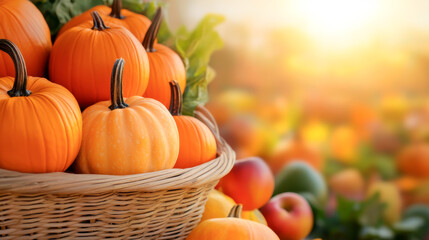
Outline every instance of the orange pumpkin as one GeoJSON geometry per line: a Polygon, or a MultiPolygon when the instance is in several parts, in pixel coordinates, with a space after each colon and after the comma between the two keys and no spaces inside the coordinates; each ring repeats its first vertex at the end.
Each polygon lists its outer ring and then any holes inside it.
{"type": "Polygon", "coordinates": [[[122,57],[127,63],[128,67],[124,73],[125,80],[123,89],[125,97],[137,95],[142,95],[146,89],[149,77],[149,64],[147,55],[144,49],[134,36],[127,30],[120,26],[114,25],[106,26],[100,16],[97,12],[92,12],[93,20],[85,23],[69,30],[57,39],[53,47],[50,59],[49,72],[51,80],[64,86],[72,92],[78,101],[81,107],[84,108],[97,102],[109,99],[109,83],[107,80],[110,72],[116,59],[122,57]]]}
{"type": "Polygon", "coordinates": [[[268,227],[262,224],[248,220],[240,219],[242,205],[235,205],[231,210],[227,218],[216,218],[207,220],[200,223],[190,234],[187,238],[187,240],[228,240],[232,239],[237,240],[279,240],[278,236],[268,227]]]}
{"type": "MultiPolygon", "coordinates": [[[[8,39],[15,43],[21,51],[25,61],[28,67],[27,71],[30,76],[37,76],[41,77],[45,75],[48,64],[49,56],[52,46],[49,28],[41,12],[28,0],[2,0],[0,3],[0,38],[8,39]]],[[[14,76],[15,72],[14,65],[10,58],[4,53],[0,52],[0,77],[9,76],[14,76]]]]}
{"type": "Polygon", "coordinates": [[[122,8],[122,0],[114,0],[112,6],[110,7],[104,5],[100,5],[96,6],[81,14],[73,18],[64,25],[60,30],[57,36],[58,37],[71,28],[75,27],[92,19],[91,12],[95,11],[99,12],[101,16],[105,21],[106,24],[109,25],[113,24],[125,27],[127,29],[138,39],[138,41],[142,42],[151,22],[146,16],[139,14],[133,12],[122,8]]]}
{"type": "Polygon", "coordinates": [[[182,116],[182,96],[179,84],[175,81],[170,82],[172,99],[170,108],[170,112],[173,116],[179,132],[180,142],[180,146],[179,155],[174,168],[187,168],[196,166],[212,160],[216,157],[216,140],[213,134],[208,127],[196,118],[189,116],[182,116]]]}
{"type": "Polygon", "coordinates": [[[176,161],[179,151],[179,137],[176,125],[173,118],[165,107],[156,100],[137,96],[124,99],[122,95],[122,77],[124,65],[124,59],[118,59],[114,65],[111,80],[111,101],[103,101],[87,108],[83,113],[83,134],[82,145],[74,168],[80,173],[91,173],[121,175],[143,173],[172,168],[176,161]]]}
{"type": "Polygon", "coordinates": [[[159,7],[155,15],[143,42],[143,46],[147,51],[150,64],[150,72],[149,83],[146,91],[143,96],[153,98],[161,102],[168,108],[170,105],[171,96],[170,91],[169,82],[174,79],[179,83],[182,95],[186,86],[186,71],[183,63],[180,57],[171,49],[161,44],[155,43],[155,42],[162,19],[162,11],[159,7]]]}
{"type": "Polygon", "coordinates": [[[23,57],[15,44],[8,40],[0,39],[0,49],[11,57],[15,66],[15,77],[0,77],[0,168],[16,171],[38,173],[64,171],[71,165],[78,153],[80,147],[82,134],[82,117],[76,100],[68,90],[43,78],[27,76],[26,66],[23,57]]]}

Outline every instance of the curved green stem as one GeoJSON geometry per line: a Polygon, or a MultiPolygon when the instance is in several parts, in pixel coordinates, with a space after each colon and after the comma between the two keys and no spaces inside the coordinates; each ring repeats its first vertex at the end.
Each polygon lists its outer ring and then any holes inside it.
{"type": "Polygon", "coordinates": [[[156,12],[151,24],[148,29],[144,38],[143,43],[142,43],[147,52],[154,52],[157,50],[153,47],[156,38],[158,34],[160,26],[162,22],[163,12],[162,14],[162,9],[163,8],[159,7],[156,12]]]}
{"type": "Polygon", "coordinates": [[[241,218],[242,208],[242,204],[237,204],[239,205],[234,205],[232,209],[230,211],[227,217],[240,218],[241,218]]]}
{"type": "Polygon", "coordinates": [[[109,16],[114,17],[118,19],[123,19],[126,17],[122,15],[121,16],[122,5],[122,1],[120,0],[114,0],[111,7],[112,10],[109,16]]]}
{"type": "Polygon", "coordinates": [[[111,77],[111,105],[108,107],[112,110],[118,109],[122,109],[128,107],[123,98],[122,85],[122,80],[124,64],[125,63],[124,59],[120,58],[115,61],[111,77]]]}
{"type": "Polygon", "coordinates": [[[16,45],[12,41],[5,39],[0,39],[0,50],[6,53],[11,57],[14,64],[15,70],[15,78],[14,83],[12,89],[7,92],[10,97],[29,96],[32,92],[26,89],[27,85],[27,71],[23,57],[20,51],[16,45]]]}
{"type": "Polygon", "coordinates": [[[173,80],[169,82],[171,91],[171,99],[169,109],[170,113],[174,116],[178,116],[182,115],[182,110],[183,100],[179,83],[177,81],[173,80]]]}
{"type": "Polygon", "coordinates": [[[93,11],[92,10],[91,15],[93,19],[93,25],[92,29],[101,31],[107,29],[111,28],[107,26],[106,26],[103,20],[97,11],[93,11]]]}

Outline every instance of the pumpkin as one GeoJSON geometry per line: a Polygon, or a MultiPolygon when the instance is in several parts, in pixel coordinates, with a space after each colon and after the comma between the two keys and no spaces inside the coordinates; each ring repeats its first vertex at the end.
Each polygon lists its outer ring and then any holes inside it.
{"type": "Polygon", "coordinates": [[[242,205],[235,205],[231,210],[227,218],[216,218],[207,220],[200,223],[190,234],[187,238],[187,240],[225,240],[229,239],[240,240],[279,240],[278,236],[268,227],[262,224],[248,220],[240,219],[242,205]]]}
{"type": "Polygon", "coordinates": [[[114,0],[112,6],[110,7],[104,5],[100,5],[96,6],[73,18],[64,25],[60,30],[57,37],[61,35],[68,30],[72,28],[88,21],[92,19],[91,12],[95,11],[99,12],[101,17],[105,18],[105,23],[108,25],[113,24],[117,25],[122,26],[127,29],[137,38],[139,42],[142,42],[151,22],[146,16],[139,14],[133,12],[122,8],[122,0],[114,0]]]}
{"type": "Polygon", "coordinates": [[[180,144],[179,156],[174,167],[177,168],[187,168],[196,166],[209,161],[216,157],[216,140],[213,134],[208,127],[196,118],[189,116],[184,116],[181,114],[182,108],[182,96],[179,84],[175,81],[171,81],[170,83],[172,99],[170,108],[170,112],[174,118],[179,132],[180,144]]]}
{"type": "Polygon", "coordinates": [[[143,173],[172,168],[176,162],[179,151],[179,137],[177,128],[173,118],[165,107],[159,102],[153,99],[136,96],[124,99],[122,93],[122,80],[124,65],[124,59],[118,59],[114,64],[111,79],[111,101],[102,101],[85,109],[83,113],[83,134],[82,145],[74,167],[78,173],[87,173],[121,175],[143,173]]]}
{"type": "Polygon", "coordinates": [[[159,7],[155,15],[147,33],[143,41],[143,46],[146,50],[148,55],[150,66],[150,73],[148,86],[143,96],[153,98],[159,101],[169,108],[171,96],[170,91],[169,82],[174,79],[179,83],[182,95],[186,85],[186,73],[184,65],[180,57],[171,49],[161,44],[155,43],[159,28],[161,24],[162,16],[162,11],[159,7]]]}
{"type": "Polygon", "coordinates": [[[77,102],[71,93],[66,89],[43,78],[27,76],[27,71],[23,57],[16,45],[8,40],[0,39],[0,49],[11,57],[15,67],[15,77],[0,77],[0,168],[16,171],[38,173],[64,171],[71,165],[78,153],[80,147],[82,134],[82,116],[77,102]]]}
{"type": "MultiPolygon", "coordinates": [[[[8,39],[15,43],[21,51],[28,68],[27,71],[30,76],[37,76],[41,77],[45,75],[48,64],[49,56],[52,46],[49,28],[41,12],[28,0],[2,0],[0,3],[0,39],[8,39]]],[[[14,76],[15,71],[13,62],[10,59],[5,53],[0,52],[0,77],[10,76],[14,76]]]]}
{"type": "Polygon", "coordinates": [[[97,12],[92,12],[93,21],[89,21],[69,30],[60,36],[54,44],[50,58],[49,71],[51,81],[63,85],[73,93],[82,108],[86,107],[100,101],[109,100],[109,83],[107,80],[116,59],[122,57],[127,63],[128,67],[123,74],[125,79],[123,89],[123,93],[125,97],[143,94],[147,86],[149,75],[149,64],[146,52],[139,42],[129,31],[122,27],[113,24],[107,27],[100,16],[97,12]]]}

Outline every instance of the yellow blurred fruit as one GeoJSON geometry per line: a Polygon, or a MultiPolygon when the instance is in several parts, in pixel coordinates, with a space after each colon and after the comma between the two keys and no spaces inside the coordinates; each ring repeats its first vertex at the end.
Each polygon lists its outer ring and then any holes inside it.
{"type": "MultiPolygon", "coordinates": [[[[227,217],[232,207],[236,204],[234,200],[220,191],[214,189],[209,193],[205,208],[205,209],[202,215],[201,222],[208,219],[217,218],[223,218],[227,217]]],[[[264,217],[261,212],[257,209],[251,211],[242,211],[242,218],[257,222],[262,224],[267,225],[267,223],[264,217]]]]}
{"type": "Polygon", "coordinates": [[[319,120],[310,120],[302,125],[300,128],[300,133],[299,133],[302,139],[309,144],[309,145],[314,146],[320,149],[322,148],[323,144],[325,144],[329,136],[329,129],[328,125],[323,122],[319,120]]]}
{"type": "Polygon", "coordinates": [[[231,209],[235,204],[235,202],[233,199],[219,191],[214,189],[215,190],[210,191],[201,220],[202,221],[213,218],[222,218],[226,217],[231,209]]]}
{"type": "Polygon", "coordinates": [[[384,210],[383,215],[383,219],[389,224],[393,224],[400,220],[402,208],[402,201],[400,193],[398,187],[394,183],[384,182],[375,182],[369,186],[366,196],[370,197],[376,193],[379,193],[380,201],[386,204],[386,208],[384,210]]]}
{"type": "Polygon", "coordinates": [[[351,168],[340,171],[329,178],[329,183],[330,189],[335,193],[340,195],[346,197],[354,199],[360,199],[364,196],[365,192],[365,181],[362,175],[358,170],[351,168]]]}
{"type": "Polygon", "coordinates": [[[356,153],[357,155],[357,151],[359,140],[357,134],[355,130],[349,126],[343,125],[344,126],[339,126],[334,129],[331,136],[329,149],[333,157],[337,160],[343,163],[350,164],[354,162],[357,158],[356,153]]]}
{"type": "Polygon", "coordinates": [[[256,209],[252,211],[243,211],[242,214],[242,218],[245,219],[257,222],[262,224],[267,225],[266,219],[264,217],[261,212],[257,209],[256,209]]]}

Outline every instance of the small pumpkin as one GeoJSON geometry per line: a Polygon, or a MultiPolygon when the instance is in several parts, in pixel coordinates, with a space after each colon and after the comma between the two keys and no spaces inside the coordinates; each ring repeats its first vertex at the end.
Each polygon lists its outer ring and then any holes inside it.
{"type": "Polygon", "coordinates": [[[174,118],[179,132],[180,142],[180,147],[178,159],[174,167],[177,168],[187,168],[199,165],[209,161],[215,158],[217,150],[216,145],[216,140],[213,134],[208,127],[196,118],[189,116],[182,116],[182,96],[179,84],[175,81],[171,81],[170,83],[172,99],[170,108],[170,112],[174,118]]]}
{"type": "Polygon", "coordinates": [[[69,29],[79,25],[88,21],[92,19],[91,12],[95,11],[99,12],[100,16],[104,19],[107,25],[113,24],[117,25],[122,26],[130,31],[140,42],[143,41],[145,34],[148,29],[151,22],[146,16],[124,9],[122,9],[122,0],[114,0],[111,7],[104,5],[100,5],[96,6],[73,18],[69,21],[62,27],[58,33],[57,37],[61,35],[69,29]]]}
{"type": "Polygon", "coordinates": [[[128,66],[124,73],[125,82],[124,80],[123,94],[127,97],[137,95],[141,96],[146,89],[149,77],[149,63],[145,50],[133,35],[123,27],[113,24],[106,26],[97,11],[91,13],[93,20],[73,28],[66,32],[57,39],[53,47],[50,59],[49,72],[51,80],[56,83],[63,85],[73,93],[82,108],[84,108],[97,102],[108,100],[110,91],[108,79],[114,62],[117,58],[123,57],[128,66]]]}
{"type": "MultiPolygon", "coordinates": [[[[0,3],[0,38],[4,39],[8,39],[16,44],[22,53],[24,59],[27,64],[27,70],[29,75],[42,77],[46,74],[49,58],[49,54],[52,47],[51,37],[49,28],[41,12],[28,0],[2,0],[0,3]]],[[[14,76],[15,72],[14,64],[6,54],[7,53],[0,52],[0,77],[9,76],[14,76]]]]}
{"type": "Polygon", "coordinates": [[[82,134],[82,116],[77,102],[71,93],[66,89],[43,78],[27,76],[27,71],[23,57],[16,45],[9,40],[0,39],[0,50],[6,53],[11,57],[15,67],[15,77],[0,77],[0,168],[16,171],[38,173],[65,171],[71,165],[78,153],[80,147],[82,134]]]}
{"type": "Polygon", "coordinates": [[[207,220],[200,223],[190,234],[187,238],[187,240],[227,240],[231,239],[238,240],[279,240],[278,236],[268,227],[262,224],[253,221],[241,219],[240,218],[242,207],[241,205],[235,205],[231,210],[227,218],[216,218],[207,220]]]}
{"type": "Polygon", "coordinates": [[[121,175],[143,173],[172,168],[176,162],[179,151],[179,137],[176,125],[173,118],[165,107],[159,102],[153,99],[136,96],[124,99],[122,93],[122,80],[124,65],[124,59],[119,59],[115,61],[111,77],[111,101],[102,101],[85,109],[83,113],[83,134],[82,145],[74,167],[78,173],[87,173],[121,175]]]}
{"type": "Polygon", "coordinates": [[[150,66],[150,73],[148,86],[143,96],[153,98],[161,102],[168,108],[170,105],[171,97],[169,83],[172,79],[176,80],[180,86],[182,95],[186,86],[186,71],[183,63],[179,55],[169,48],[161,44],[155,43],[155,40],[157,36],[162,19],[162,9],[159,7],[143,41],[143,46],[146,50],[148,55],[150,66]]]}

